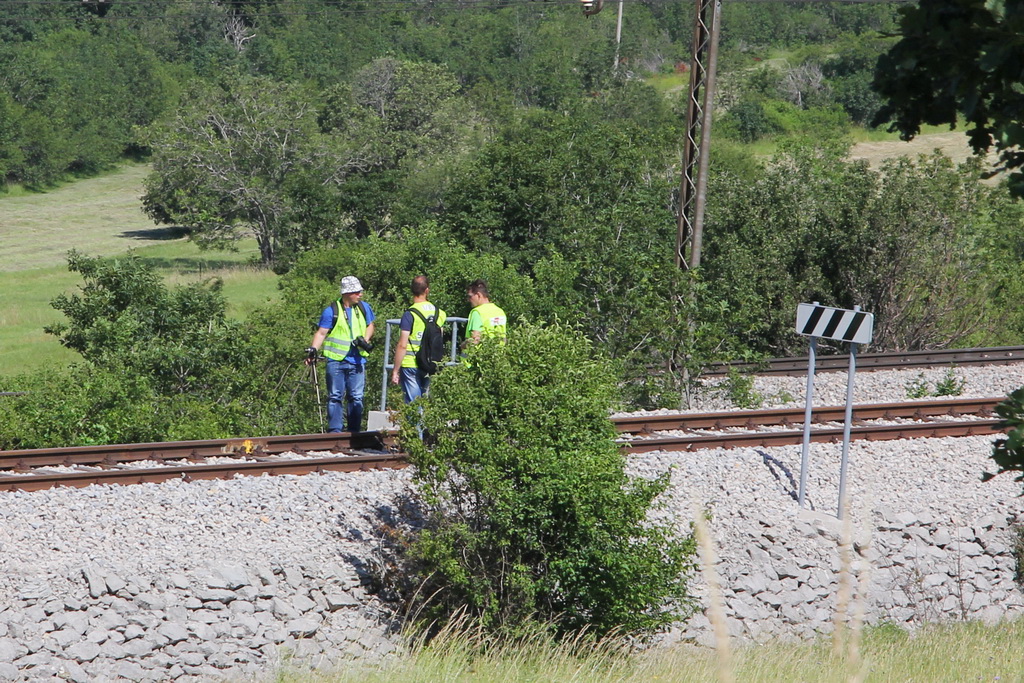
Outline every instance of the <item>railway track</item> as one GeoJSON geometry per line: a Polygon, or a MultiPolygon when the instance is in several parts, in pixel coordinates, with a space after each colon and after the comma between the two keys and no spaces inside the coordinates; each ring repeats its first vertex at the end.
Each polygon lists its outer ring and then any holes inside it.
{"type": "MultiPolygon", "coordinates": [[[[719,430],[739,427],[749,429],[770,426],[788,426],[804,423],[804,407],[785,408],[701,413],[668,413],[616,418],[614,422],[619,432],[641,435],[660,431],[710,429],[719,430]]],[[[985,417],[991,416],[996,405],[1001,402],[1002,398],[956,398],[949,399],[854,405],[852,419],[856,421],[880,419],[889,420],[904,418],[920,420],[939,417],[957,418],[966,415],[985,417]]],[[[812,423],[838,422],[845,419],[845,406],[812,408],[812,423]]]]}
{"type": "MultiPolygon", "coordinates": [[[[686,414],[659,414],[615,419],[616,428],[624,435],[624,448],[631,453],[662,451],[691,451],[712,448],[763,447],[802,444],[804,408],[780,408],[776,409],[686,414]],[[800,429],[772,429],[772,427],[796,427],[800,429]],[[664,432],[690,432],[665,436],[664,432]]],[[[995,434],[1002,420],[990,418],[1001,398],[977,398],[854,405],[852,413],[851,440],[885,440],[995,434]],[[867,420],[880,420],[886,424],[864,425],[867,420]]],[[[841,423],[845,418],[845,406],[816,408],[812,410],[810,440],[814,442],[840,442],[843,435],[843,425],[821,426],[830,423],[841,423]]]]}
{"type": "Polygon", "coordinates": [[[394,435],[366,432],[359,434],[320,434],[234,439],[112,445],[0,451],[0,491],[34,491],[60,486],[82,487],[94,484],[135,484],[161,482],[175,479],[194,480],[231,478],[238,475],[259,475],[306,474],[330,471],[347,472],[383,468],[397,468],[406,466],[405,456],[394,449],[394,435]]]}
{"type": "MultiPolygon", "coordinates": [[[[94,484],[132,484],[182,480],[223,479],[248,475],[306,474],[330,471],[346,472],[406,466],[406,456],[395,449],[394,433],[365,432],[360,434],[321,434],[235,439],[0,451],[0,491],[34,491],[60,486],[82,487],[94,484]]],[[[787,429],[803,423],[804,409],[778,409],[691,414],[662,414],[614,419],[624,452],[693,451],[702,449],[791,445],[802,443],[803,429],[787,429]]],[[[886,404],[864,404],[854,407],[851,439],[882,440],[953,436],[993,435],[1002,421],[989,417],[1001,398],[922,401],[886,404]],[[862,424],[868,420],[885,420],[889,424],[862,424]]],[[[812,411],[812,442],[836,442],[842,439],[843,427],[828,424],[843,420],[845,407],[822,407],[812,411]]]]}
{"type": "MultiPolygon", "coordinates": [[[[1024,346],[997,347],[880,353],[858,353],[857,358],[857,371],[905,369],[949,366],[994,365],[1024,362],[1024,346]]],[[[804,375],[808,369],[808,356],[770,359],[759,363],[745,362],[715,364],[706,370],[705,376],[720,376],[728,374],[731,368],[746,373],[766,375],[804,375]]],[[[815,367],[818,372],[844,371],[848,368],[849,355],[816,355],[815,367]]]]}

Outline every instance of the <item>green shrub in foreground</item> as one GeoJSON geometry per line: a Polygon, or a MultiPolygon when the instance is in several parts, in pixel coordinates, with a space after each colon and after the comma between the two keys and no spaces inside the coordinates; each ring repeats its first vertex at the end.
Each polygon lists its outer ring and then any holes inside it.
{"type": "Polygon", "coordinates": [[[680,538],[672,529],[648,522],[648,513],[668,484],[667,475],[652,481],[628,478],[609,416],[615,390],[613,371],[581,334],[555,327],[514,329],[506,347],[486,342],[468,352],[472,364],[449,368],[434,378],[429,399],[404,407],[400,417],[401,441],[414,466],[418,495],[427,512],[427,524],[414,538],[405,555],[406,593],[418,615],[443,624],[454,615],[465,615],[492,631],[514,635],[532,618],[563,634],[585,629],[595,634],[644,632],[683,617],[689,606],[684,575],[691,567],[695,548],[691,537],[680,538]],[[417,426],[423,427],[427,438],[419,440],[417,426]]]}

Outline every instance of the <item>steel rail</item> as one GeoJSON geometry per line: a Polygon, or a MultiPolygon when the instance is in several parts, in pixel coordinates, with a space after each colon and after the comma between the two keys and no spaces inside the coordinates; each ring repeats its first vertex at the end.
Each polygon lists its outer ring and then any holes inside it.
{"type": "Polygon", "coordinates": [[[308,451],[385,450],[393,443],[393,434],[363,431],[357,434],[341,433],[315,434],[223,439],[105,445],[0,451],[0,469],[23,470],[38,466],[114,465],[131,462],[179,460],[184,459],[196,461],[215,456],[237,457],[271,455],[290,452],[303,454],[308,451]]]}
{"type": "MultiPolygon", "coordinates": [[[[634,454],[658,451],[691,451],[716,448],[761,447],[770,447],[802,444],[803,430],[789,430],[679,437],[659,437],[647,439],[635,439],[623,442],[623,451],[634,454]]],[[[965,422],[939,422],[892,425],[878,425],[851,427],[850,440],[871,440],[875,441],[917,438],[932,438],[989,435],[1001,429],[1002,420],[991,419],[965,422]]],[[[809,439],[813,442],[841,442],[843,433],[842,427],[812,429],[809,439]]]]}
{"type": "MultiPolygon", "coordinates": [[[[743,428],[750,429],[761,426],[786,426],[803,423],[804,407],[684,414],[680,413],[619,417],[612,420],[620,433],[646,434],[659,431],[676,430],[743,428]]],[[[861,404],[853,406],[853,420],[908,418],[915,419],[943,416],[958,417],[964,415],[989,416],[996,405],[1002,401],[1002,397],[989,398],[947,399],[893,403],[861,404]]],[[[845,417],[845,406],[817,407],[812,411],[812,422],[817,423],[843,421],[845,417]]]]}
{"type": "Polygon", "coordinates": [[[224,464],[171,466],[148,468],[129,468],[120,466],[116,469],[95,469],[91,471],[55,472],[35,470],[22,475],[0,474],[0,491],[37,491],[59,486],[81,487],[97,484],[117,484],[121,485],[163,482],[177,478],[186,481],[220,479],[229,479],[236,476],[275,475],[301,475],[331,471],[351,472],[385,468],[398,469],[407,466],[406,455],[399,453],[344,456],[267,459],[224,464]]]}
{"type": "MultiPolygon", "coordinates": [[[[1024,346],[996,347],[879,353],[858,353],[857,358],[857,369],[863,371],[920,368],[951,365],[994,365],[1024,362],[1024,346]]],[[[808,357],[802,356],[770,359],[760,362],[715,363],[703,373],[707,376],[720,376],[728,374],[731,369],[741,372],[765,375],[804,375],[808,368],[808,357]]],[[[820,372],[847,370],[849,360],[847,355],[820,355],[816,356],[816,370],[820,372]]]]}

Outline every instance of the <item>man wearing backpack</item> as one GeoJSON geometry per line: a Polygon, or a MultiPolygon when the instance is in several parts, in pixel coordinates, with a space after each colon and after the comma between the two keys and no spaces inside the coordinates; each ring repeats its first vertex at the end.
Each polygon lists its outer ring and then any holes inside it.
{"type": "MultiPolygon", "coordinates": [[[[396,346],[392,376],[392,383],[401,385],[405,402],[409,403],[427,393],[431,374],[436,368],[426,367],[427,361],[420,352],[422,345],[438,341],[429,337],[425,340],[425,334],[434,324],[439,328],[446,321],[446,314],[428,301],[429,289],[429,281],[426,275],[418,275],[413,280],[411,286],[413,304],[404,312],[399,325],[400,335],[396,346]]],[[[439,334],[439,330],[430,330],[435,334],[439,334]]]]}
{"type": "Polygon", "coordinates": [[[345,276],[342,280],[340,292],[342,297],[323,310],[317,330],[307,351],[306,364],[316,362],[316,354],[321,348],[327,360],[327,391],[328,432],[343,432],[343,403],[347,398],[347,412],[345,423],[349,432],[356,433],[361,431],[365,382],[365,361],[373,347],[370,342],[375,332],[375,316],[368,303],[361,301],[363,289],[356,276],[345,276]]]}

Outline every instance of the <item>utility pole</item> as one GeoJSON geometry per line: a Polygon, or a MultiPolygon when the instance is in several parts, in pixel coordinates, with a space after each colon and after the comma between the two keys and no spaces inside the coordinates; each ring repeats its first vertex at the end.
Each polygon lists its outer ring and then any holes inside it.
{"type": "Polygon", "coordinates": [[[699,267],[701,260],[711,126],[718,52],[721,0],[696,0],[687,120],[682,163],[682,175],[680,184],[676,252],[676,267],[691,269],[699,267]]]}
{"type": "Polygon", "coordinates": [[[616,43],[613,67],[613,74],[618,72],[622,25],[623,13],[623,0],[619,0],[617,14],[616,33],[615,37],[616,43]]]}
{"type": "MultiPolygon", "coordinates": [[[[679,194],[675,264],[677,268],[694,269],[700,267],[701,260],[713,107],[721,11],[721,0],[696,0],[693,34],[689,94],[679,194]]],[[[687,315],[685,341],[683,345],[680,409],[689,408],[691,381],[688,365],[690,346],[696,331],[696,321],[687,315]]],[[[676,359],[670,357],[669,364],[670,372],[676,359]]]]}

